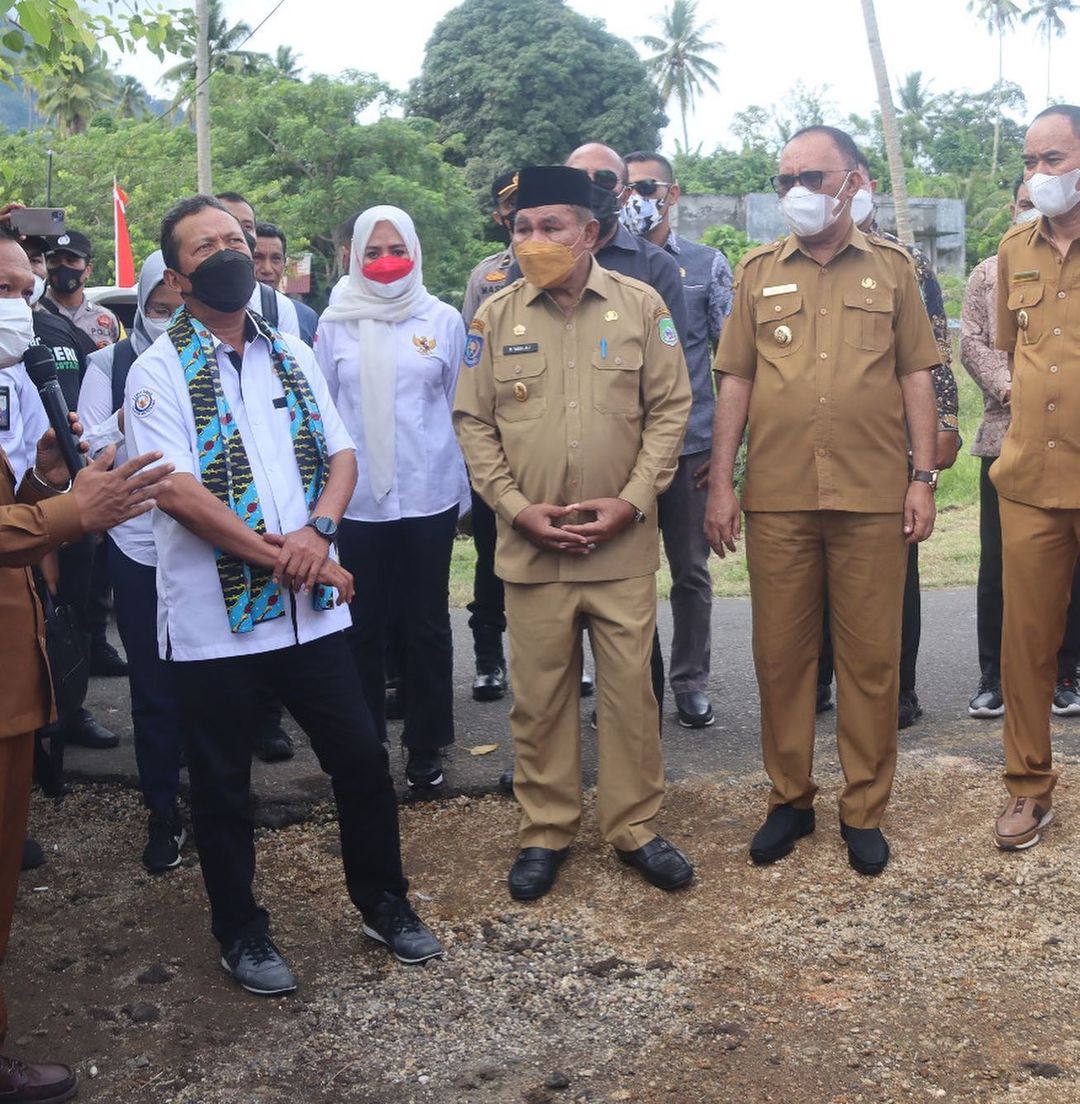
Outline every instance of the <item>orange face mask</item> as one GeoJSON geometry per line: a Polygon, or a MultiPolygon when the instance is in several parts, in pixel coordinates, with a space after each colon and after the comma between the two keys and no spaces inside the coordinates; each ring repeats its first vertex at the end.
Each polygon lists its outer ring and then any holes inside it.
{"type": "MultiPolygon", "coordinates": [[[[534,241],[530,240],[514,246],[514,254],[527,281],[535,286],[542,288],[551,288],[559,285],[568,277],[580,256],[573,253],[573,247],[550,241],[534,241]]],[[[573,244],[575,247],[579,243],[584,233],[583,229],[573,244]]]]}

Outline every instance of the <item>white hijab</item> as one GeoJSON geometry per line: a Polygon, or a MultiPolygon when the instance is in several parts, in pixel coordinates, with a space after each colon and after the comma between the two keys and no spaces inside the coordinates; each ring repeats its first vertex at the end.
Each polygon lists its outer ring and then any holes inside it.
{"type": "Polygon", "coordinates": [[[381,501],[391,489],[396,471],[396,428],[395,405],[397,364],[394,324],[424,314],[436,300],[423,285],[422,252],[412,219],[407,213],[393,206],[379,205],[360,213],[353,231],[349,271],[334,287],[329,305],[320,320],[345,323],[357,343],[361,401],[369,482],[376,501],[381,501]],[[364,251],[376,223],[389,221],[399,233],[415,266],[407,276],[390,284],[380,284],[363,277],[364,251]]]}

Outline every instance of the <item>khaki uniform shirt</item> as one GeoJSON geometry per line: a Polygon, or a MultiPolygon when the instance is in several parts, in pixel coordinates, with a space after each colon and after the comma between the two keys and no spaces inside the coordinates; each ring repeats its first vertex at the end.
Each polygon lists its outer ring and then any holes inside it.
{"type": "Polygon", "coordinates": [[[512,249],[508,248],[486,257],[475,266],[470,275],[465,292],[461,313],[467,324],[474,318],[481,302],[493,293],[504,289],[508,284],[509,271],[514,260],[512,249]]]}
{"type": "Polygon", "coordinates": [[[1003,237],[998,255],[997,348],[1013,353],[1011,408],[1012,419],[991,474],[998,493],[1008,499],[1041,508],[1080,509],[1080,241],[1074,241],[1064,258],[1045,234],[1045,217],[1035,223],[1017,226],[1003,237]]]}
{"type": "Polygon", "coordinates": [[[919,291],[911,259],[903,248],[853,228],[841,250],[824,266],[811,258],[794,234],[748,253],[736,273],[734,307],[720,340],[713,369],[754,381],[749,408],[747,470],[741,505],[747,510],[778,511],[833,510],[864,512],[901,512],[908,482],[906,425],[898,376],[935,367],[941,359],[919,291]]]}
{"type": "MultiPolygon", "coordinates": [[[[593,259],[584,293],[572,316],[567,318],[544,291],[521,280],[484,301],[470,327],[454,407],[454,422],[475,490],[497,514],[496,574],[509,583],[612,580],[651,574],[659,565],[656,498],[670,483],[676,470],[691,401],[687,367],[670,314],[660,296],[644,283],[603,269],[593,259]],[[632,523],[614,539],[582,558],[540,549],[512,528],[513,518],[531,503],[565,504],[600,497],[621,497],[645,514],[645,523],[632,523]]],[[[590,515],[565,519],[571,524],[591,520],[590,515]]]]}
{"type": "Polygon", "coordinates": [[[53,303],[62,316],[66,318],[81,331],[89,336],[99,349],[114,343],[120,339],[121,328],[118,320],[114,314],[104,306],[93,303],[85,296],[82,303],[74,308],[68,308],[53,299],[53,303]]]}

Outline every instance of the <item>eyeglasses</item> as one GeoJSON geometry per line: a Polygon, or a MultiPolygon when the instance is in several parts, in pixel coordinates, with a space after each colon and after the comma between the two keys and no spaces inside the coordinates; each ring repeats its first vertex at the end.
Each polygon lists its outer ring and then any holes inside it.
{"type": "Polygon", "coordinates": [[[601,169],[591,173],[590,176],[594,183],[605,190],[614,192],[617,188],[619,184],[619,175],[614,171],[601,169]]]}
{"type": "Polygon", "coordinates": [[[654,195],[659,188],[670,188],[672,183],[653,179],[643,179],[637,181],[628,183],[627,188],[637,192],[641,196],[646,197],[654,195]]]}
{"type": "Polygon", "coordinates": [[[787,193],[792,187],[799,185],[815,192],[820,190],[825,176],[834,173],[850,173],[855,170],[839,168],[830,170],[809,170],[796,174],[782,174],[771,176],[770,182],[775,191],[781,195],[787,193]]]}

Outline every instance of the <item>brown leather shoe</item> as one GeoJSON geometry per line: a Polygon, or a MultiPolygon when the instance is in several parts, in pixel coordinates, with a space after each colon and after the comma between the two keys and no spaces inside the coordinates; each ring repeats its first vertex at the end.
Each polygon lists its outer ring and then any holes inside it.
{"type": "Polygon", "coordinates": [[[0,1100],[7,1104],[58,1104],[75,1096],[78,1091],[78,1079],[73,1070],[64,1065],[56,1063],[31,1064],[10,1057],[0,1056],[0,1100]]]}
{"type": "Polygon", "coordinates": [[[1051,823],[1054,811],[1049,806],[1038,803],[1034,798],[1026,797],[1012,798],[995,823],[994,836],[996,845],[1003,850],[1025,850],[1039,843],[1041,830],[1051,823]]]}

